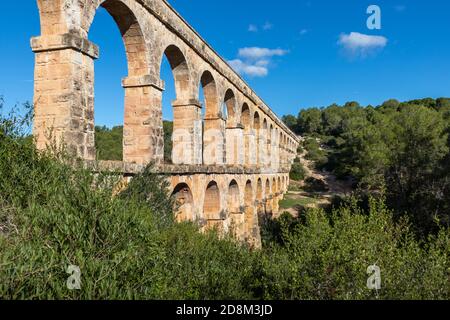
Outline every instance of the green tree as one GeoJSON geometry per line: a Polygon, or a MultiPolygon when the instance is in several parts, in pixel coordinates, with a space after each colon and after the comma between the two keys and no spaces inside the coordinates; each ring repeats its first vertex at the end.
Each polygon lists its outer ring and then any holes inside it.
{"type": "Polygon", "coordinates": [[[282,120],[292,131],[297,132],[298,128],[297,119],[295,116],[291,115],[287,115],[282,117],[282,120]]]}
{"type": "Polygon", "coordinates": [[[172,152],[173,144],[172,140],[173,130],[173,122],[169,121],[164,121],[163,123],[164,137],[164,159],[166,163],[171,163],[172,161],[172,152]]]}
{"type": "Polygon", "coordinates": [[[117,126],[110,129],[105,126],[101,127],[96,125],[95,130],[95,142],[97,154],[97,160],[123,161],[123,126],[117,126]]]}
{"type": "Polygon", "coordinates": [[[316,108],[310,109],[301,111],[298,118],[299,133],[304,134],[313,134],[315,133],[320,134],[322,131],[322,113],[320,109],[316,108]]]}

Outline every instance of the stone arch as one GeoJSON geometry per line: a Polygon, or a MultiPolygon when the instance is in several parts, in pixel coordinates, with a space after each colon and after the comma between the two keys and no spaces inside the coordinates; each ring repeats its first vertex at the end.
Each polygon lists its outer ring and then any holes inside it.
{"type": "Polygon", "coordinates": [[[244,126],[244,130],[247,132],[249,132],[252,126],[252,123],[250,109],[247,103],[244,103],[242,107],[241,115],[241,119],[240,121],[243,126],[244,126]]]}
{"type": "Polygon", "coordinates": [[[253,195],[253,188],[252,183],[249,179],[246,183],[245,190],[244,198],[245,206],[249,207],[247,206],[253,207],[254,202],[253,195]]]}
{"type": "Polygon", "coordinates": [[[254,114],[253,119],[253,128],[255,132],[256,148],[256,165],[261,165],[262,161],[264,147],[263,149],[263,140],[261,136],[262,134],[261,129],[262,125],[261,122],[261,118],[257,110],[254,114]]]}
{"type": "MultiPolygon", "coordinates": [[[[184,101],[191,97],[191,82],[190,69],[187,61],[186,56],[178,46],[172,44],[167,46],[163,53],[163,54],[167,59],[171,67],[172,73],[175,81],[175,85],[176,97],[177,101],[184,101]]],[[[163,57],[159,58],[159,75],[161,72],[161,64],[163,57]]]]}
{"type": "Polygon", "coordinates": [[[214,181],[211,181],[208,185],[206,189],[204,201],[203,210],[204,218],[209,221],[210,220],[221,220],[221,209],[220,192],[218,184],[214,181]]]}
{"type": "Polygon", "coordinates": [[[261,178],[260,177],[257,181],[256,198],[257,199],[255,200],[262,201],[264,197],[263,192],[263,183],[261,178]]]}
{"type": "Polygon", "coordinates": [[[219,110],[218,92],[216,82],[210,71],[204,71],[200,79],[200,84],[203,90],[205,101],[205,114],[204,123],[203,146],[203,164],[208,165],[223,165],[226,161],[225,136],[225,121],[219,110]]]}
{"type": "Polygon", "coordinates": [[[273,212],[272,193],[272,188],[271,183],[269,178],[267,178],[265,184],[265,205],[264,210],[266,214],[270,214],[273,212]]]}
{"type": "Polygon", "coordinates": [[[257,182],[256,196],[257,204],[257,214],[260,215],[264,213],[265,207],[265,202],[264,189],[263,182],[262,178],[259,178],[257,182]]]}
{"type": "Polygon", "coordinates": [[[219,107],[218,94],[216,82],[211,72],[209,71],[204,71],[200,78],[200,84],[203,89],[205,100],[205,117],[206,119],[210,118],[215,119],[219,116],[219,107]]]}
{"type": "Polygon", "coordinates": [[[236,107],[237,103],[236,101],[236,97],[234,93],[231,89],[228,89],[225,94],[224,99],[224,103],[226,108],[227,114],[226,118],[227,126],[228,127],[232,127],[237,125],[236,107]]]}
{"type": "Polygon", "coordinates": [[[255,111],[253,119],[253,128],[259,132],[259,131],[261,128],[261,118],[258,111],[255,111]]]}
{"type": "MultiPolygon", "coordinates": [[[[150,71],[150,58],[149,47],[145,40],[141,23],[139,22],[135,13],[124,1],[114,0],[107,0],[102,2],[99,6],[104,8],[112,17],[115,21],[121,33],[124,44],[127,57],[128,67],[128,77],[149,75],[150,71]]],[[[89,30],[95,16],[93,16],[86,30],[89,30]]]]}
{"type": "Polygon", "coordinates": [[[237,214],[241,213],[241,211],[240,206],[241,208],[240,199],[240,193],[239,186],[236,180],[232,180],[228,188],[228,195],[227,208],[229,213],[233,214],[237,214]]]}
{"type": "Polygon", "coordinates": [[[268,122],[266,118],[264,118],[262,126],[261,138],[262,147],[261,145],[262,151],[261,149],[262,159],[262,163],[267,166],[270,162],[270,148],[269,143],[270,139],[269,135],[268,122]]]}
{"type": "Polygon", "coordinates": [[[246,183],[245,187],[244,196],[245,209],[244,216],[244,228],[245,230],[243,232],[244,238],[248,240],[248,239],[252,237],[254,223],[255,223],[254,197],[253,186],[252,182],[249,179],[246,183]]]}
{"type": "Polygon", "coordinates": [[[174,189],[172,196],[175,202],[175,206],[174,210],[177,222],[192,220],[194,219],[193,210],[194,202],[192,193],[190,187],[184,183],[179,183],[174,189]]]}
{"type": "Polygon", "coordinates": [[[267,178],[265,184],[265,198],[269,198],[269,197],[271,194],[271,187],[269,178],[267,178]]]}
{"type": "Polygon", "coordinates": [[[240,123],[244,126],[244,164],[247,165],[251,165],[252,163],[252,147],[254,147],[254,138],[255,137],[251,136],[252,130],[252,121],[251,112],[250,108],[247,103],[243,103],[241,111],[240,119],[240,123]]]}
{"type": "MultiPolygon", "coordinates": [[[[96,6],[92,8],[92,16],[87,21],[86,27],[87,37],[98,7],[102,7],[112,16],[121,33],[126,53],[128,69],[128,77],[124,79],[122,83],[125,91],[124,114],[123,161],[132,163],[146,164],[152,161],[159,163],[163,161],[163,133],[161,128],[162,118],[161,102],[163,85],[155,76],[150,75],[151,68],[149,46],[144,37],[142,24],[137,18],[139,6],[137,3],[123,0],[98,1],[96,6]],[[149,85],[153,85],[152,89],[149,93],[149,85]]],[[[88,95],[92,94],[91,111],[93,118],[94,96],[93,80],[89,82],[89,77],[85,74],[83,80],[84,86],[93,86],[85,91],[88,95]]],[[[94,4],[87,4],[86,10],[94,4]]],[[[85,70],[89,70],[90,66],[84,66],[85,70]]]]}

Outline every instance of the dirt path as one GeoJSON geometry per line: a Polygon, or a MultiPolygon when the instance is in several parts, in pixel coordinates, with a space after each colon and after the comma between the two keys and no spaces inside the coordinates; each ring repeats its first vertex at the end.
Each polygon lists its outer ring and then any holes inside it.
{"type": "Polygon", "coordinates": [[[338,180],[332,173],[318,170],[315,167],[314,162],[306,159],[306,150],[303,153],[298,155],[300,161],[305,169],[307,178],[311,177],[324,182],[328,190],[324,192],[308,192],[303,190],[305,182],[299,182],[291,181],[292,186],[285,199],[294,205],[288,208],[283,208],[281,212],[289,212],[293,217],[298,217],[298,211],[297,207],[300,206],[308,208],[315,208],[330,204],[333,197],[337,195],[342,196],[349,195],[352,191],[352,187],[351,182],[338,180]],[[293,191],[297,189],[299,191],[293,191]]]}
{"type": "Polygon", "coordinates": [[[325,171],[320,171],[316,169],[313,162],[306,159],[306,150],[303,153],[299,155],[300,160],[305,169],[307,177],[312,177],[318,180],[324,181],[327,186],[328,186],[329,190],[321,195],[328,197],[331,197],[335,195],[347,195],[352,191],[352,187],[351,182],[338,180],[332,173],[325,171]]]}

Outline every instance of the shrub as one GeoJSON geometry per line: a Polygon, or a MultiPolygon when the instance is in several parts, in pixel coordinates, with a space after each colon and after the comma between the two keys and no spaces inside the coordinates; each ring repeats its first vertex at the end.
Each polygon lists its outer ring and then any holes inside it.
{"type": "Polygon", "coordinates": [[[382,269],[382,289],[378,293],[380,299],[449,299],[449,265],[450,231],[446,229],[422,242],[415,239],[406,220],[396,223],[382,200],[370,200],[369,211],[364,213],[354,201],[328,215],[323,210],[309,210],[297,220],[286,214],[263,229],[264,249],[254,252],[228,238],[221,239],[213,232],[203,234],[191,223],[174,224],[171,210],[172,200],[166,195],[164,178],[154,174],[150,167],[135,178],[126,191],[115,197],[111,196],[119,177],[112,174],[93,174],[62,153],[37,152],[31,139],[26,139],[22,127],[25,123],[13,118],[0,119],[0,299],[234,299],[375,299],[376,293],[366,288],[366,268],[375,263],[382,269]],[[69,291],[65,285],[69,276],[66,272],[68,265],[78,265],[81,270],[81,290],[69,291]]]}
{"type": "Polygon", "coordinates": [[[442,230],[437,236],[429,238],[425,245],[416,240],[407,222],[395,223],[392,214],[385,206],[382,200],[377,201],[372,199],[369,212],[364,214],[355,203],[337,210],[330,215],[319,209],[309,210],[304,218],[304,222],[287,221],[284,217],[272,229],[277,231],[280,236],[272,245],[270,255],[262,255],[255,272],[261,284],[258,289],[263,299],[352,299],[446,299],[450,298],[449,273],[449,253],[450,235],[449,230],[442,230]],[[382,287],[380,291],[372,291],[367,288],[367,268],[375,264],[381,268],[382,287]]]}
{"type": "Polygon", "coordinates": [[[329,188],[327,184],[322,180],[311,177],[310,177],[305,180],[305,185],[303,189],[306,191],[311,192],[325,192],[329,191],[329,188]]]}
{"type": "Polygon", "coordinates": [[[300,162],[297,161],[296,160],[292,166],[290,173],[290,179],[296,181],[301,181],[305,179],[306,173],[306,172],[303,166],[300,162]]]}

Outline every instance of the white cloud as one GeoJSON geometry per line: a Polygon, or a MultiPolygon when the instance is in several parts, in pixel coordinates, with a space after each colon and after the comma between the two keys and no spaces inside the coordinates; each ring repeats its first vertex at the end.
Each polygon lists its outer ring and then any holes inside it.
{"type": "Polygon", "coordinates": [[[273,24],[269,22],[267,22],[263,25],[262,29],[263,27],[263,30],[267,31],[273,29],[273,24]]]}
{"type": "Polygon", "coordinates": [[[248,32],[253,32],[255,33],[259,31],[260,29],[260,28],[264,31],[268,31],[273,29],[274,25],[270,22],[267,22],[263,25],[259,26],[255,24],[250,24],[248,28],[248,32]]]}
{"type": "Polygon", "coordinates": [[[269,67],[271,64],[271,59],[275,56],[285,56],[288,52],[287,50],[279,49],[274,49],[255,47],[239,48],[238,57],[239,58],[229,61],[230,66],[237,72],[242,75],[247,75],[253,77],[264,77],[268,75],[269,71],[269,67]]]}
{"type": "Polygon", "coordinates": [[[258,66],[263,67],[267,67],[270,63],[270,61],[268,60],[263,59],[263,60],[256,61],[255,65],[258,66]]]}
{"type": "Polygon", "coordinates": [[[235,59],[235,60],[228,61],[228,62],[233,69],[240,74],[245,75],[247,75],[253,77],[264,77],[268,75],[268,70],[267,66],[260,66],[256,64],[254,65],[245,62],[239,59],[235,59]]]}
{"type": "Polygon", "coordinates": [[[249,24],[248,31],[251,32],[258,32],[258,27],[256,25],[252,24],[250,26],[249,24]]]}
{"type": "Polygon", "coordinates": [[[301,30],[300,31],[300,35],[304,35],[308,33],[308,30],[307,29],[303,29],[301,30]]]}
{"type": "Polygon", "coordinates": [[[378,51],[383,49],[388,43],[388,39],[382,36],[374,36],[363,34],[356,32],[352,32],[349,34],[341,34],[339,38],[338,44],[344,49],[345,53],[350,55],[352,57],[361,57],[363,58],[375,53],[378,51]]]}
{"type": "Polygon", "coordinates": [[[254,60],[257,60],[266,58],[270,58],[274,56],[282,56],[287,55],[288,51],[281,49],[272,49],[256,47],[245,47],[247,48],[243,48],[239,49],[239,56],[243,58],[254,60]]]}

